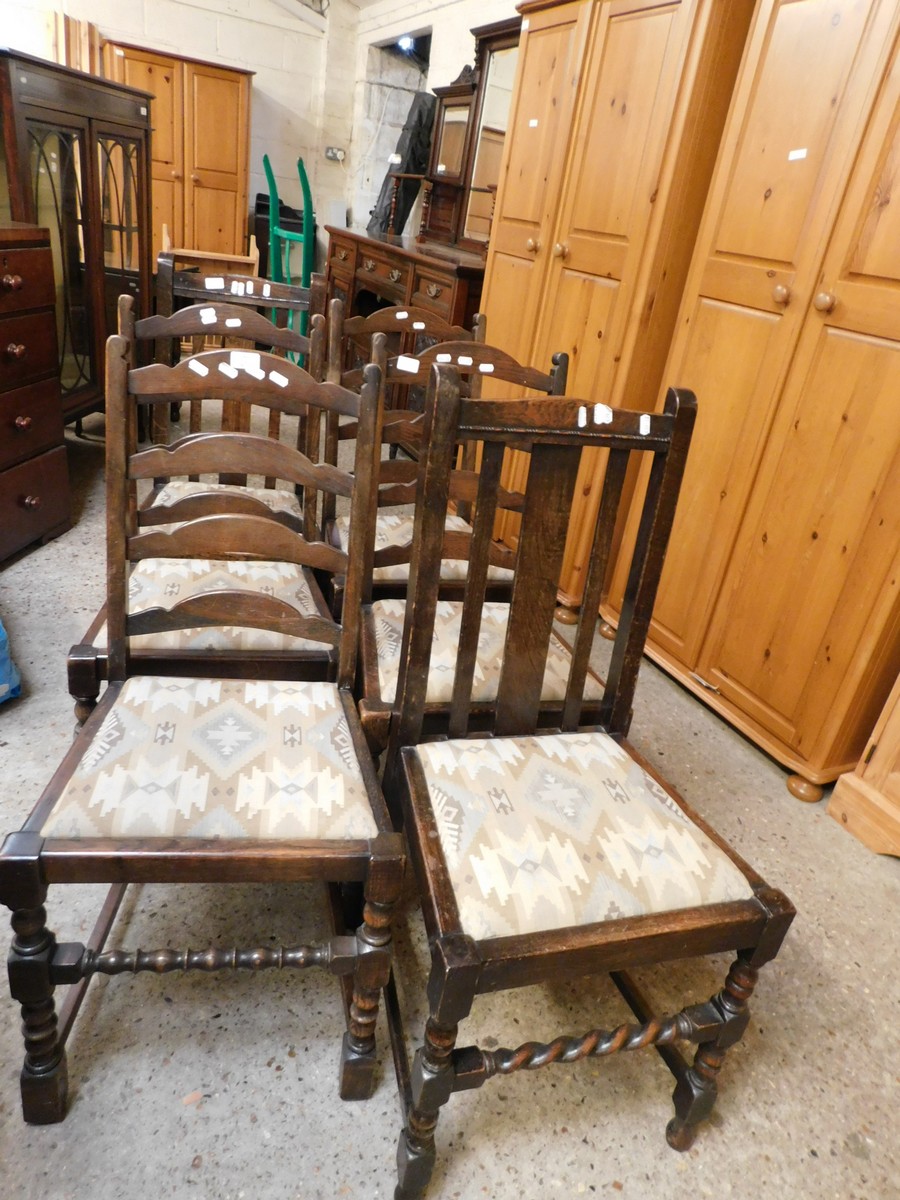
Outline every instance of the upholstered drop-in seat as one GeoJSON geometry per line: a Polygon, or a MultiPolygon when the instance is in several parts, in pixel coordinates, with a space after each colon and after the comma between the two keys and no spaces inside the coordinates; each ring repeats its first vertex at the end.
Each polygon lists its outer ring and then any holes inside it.
{"type": "Polygon", "coordinates": [[[42,827],[43,838],[121,838],[364,839],[375,837],[378,832],[338,687],[327,682],[202,679],[142,676],[127,679],[42,827]]]}
{"type": "MultiPolygon", "coordinates": [[[[380,550],[390,547],[411,545],[414,519],[412,514],[388,513],[379,512],[376,518],[375,543],[376,554],[380,550]]],[[[409,563],[390,565],[376,565],[372,574],[373,582],[405,582],[409,575],[409,563]]],[[[441,565],[441,581],[446,582],[457,582],[465,580],[468,564],[466,560],[444,559],[441,565]]],[[[488,568],[488,580],[492,582],[511,582],[514,574],[511,569],[490,564],[488,568]]],[[[471,525],[457,515],[451,514],[446,517],[445,528],[449,532],[471,533],[471,525]]],[[[339,546],[346,549],[349,518],[338,516],[335,526],[339,546]]]]}
{"type": "MultiPolygon", "coordinates": [[[[133,615],[154,608],[168,609],[190,596],[223,589],[261,593],[284,600],[304,615],[321,615],[324,605],[318,602],[308,575],[302,568],[286,562],[148,558],[135,563],[129,575],[128,612],[133,615]]],[[[182,650],[187,651],[239,651],[246,652],[304,650],[325,654],[321,643],[284,634],[274,629],[227,626],[206,626],[135,636],[130,640],[134,651],[182,650]]],[[[96,646],[105,648],[108,642],[105,623],[93,641],[96,646]]]]}
{"type": "Polygon", "coordinates": [[[436,826],[464,932],[476,940],[544,932],[569,927],[753,898],[753,888],[731,860],[682,810],[670,794],[604,732],[581,732],[516,738],[458,739],[420,745],[415,752],[424,772],[436,826]]]}
{"type": "MultiPolygon", "coordinates": [[[[451,699],[457,660],[463,604],[459,601],[438,601],[426,691],[426,704],[448,704],[451,699]]],[[[402,634],[406,611],[406,601],[386,599],[371,604],[371,625],[377,653],[380,700],[384,705],[394,703],[401,660],[402,634]]],[[[471,700],[475,703],[491,703],[496,700],[506,634],[509,604],[488,601],[483,606],[471,700]]],[[[561,703],[564,698],[570,666],[570,652],[561,640],[553,634],[547,656],[541,700],[547,703],[561,703]]],[[[584,699],[589,702],[602,699],[602,685],[590,672],[585,683],[584,699]]]]}

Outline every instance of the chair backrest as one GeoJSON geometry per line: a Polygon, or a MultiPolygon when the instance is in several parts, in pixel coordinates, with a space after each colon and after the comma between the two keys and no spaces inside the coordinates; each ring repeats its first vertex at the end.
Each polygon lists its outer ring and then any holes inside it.
{"type": "Polygon", "coordinates": [[[467,733],[471,690],[504,453],[511,448],[528,455],[505,646],[493,722],[493,733],[525,735],[535,732],[560,574],[582,450],[591,447],[607,452],[604,477],[560,726],[563,731],[578,728],[590,651],[631,459],[651,458],[651,466],[600,711],[603,728],[614,736],[628,733],[634,690],[695,417],[696,401],[691,392],[669,389],[663,413],[637,413],[575,398],[475,400],[462,398],[456,368],[434,366],[428,394],[417,484],[414,539],[400,672],[388,759],[395,764],[398,749],[420,739],[442,557],[469,557],[460,638],[455,665],[449,731],[455,738],[467,733]],[[471,440],[481,443],[482,456],[471,536],[444,531],[456,444],[471,440]]]}
{"type": "Polygon", "coordinates": [[[245,352],[238,361],[230,350],[207,351],[169,367],[159,364],[130,370],[131,347],[125,336],[113,335],[106,348],[109,678],[122,680],[128,672],[128,639],[133,636],[207,625],[238,625],[271,629],[335,646],[338,684],[349,688],[353,680],[359,631],[359,611],[371,524],[368,514],[375,500],[380,393],[379,370],[371,367],[358,394],[317,380],[297,366],[265,352],[245,352]],[[307,615],[272,597],[237,591],[215,591],[133,616],[126,614],[129,563],[152,557],[284,561],[346,577],[348,601],[343,625],[318,615],[307,615]],[[141,403],[170,404],[201,396],[230,401],[245,397],[255,405],[290,414],[339,412],[359,421],[359,434],[351,472],[310,460],[302,451],[259,433],[230,431],[190,434],[169,445],[135,451],[136,406],[141,403]],[[351,533],[345,553],[278,523],[264,503],[247,494],[208,493],[166,506],[135,509],[133,494],[140,481],[200,473],[239,471],[278,476],[301,488],[333,492],[349,500],[351,533]]]}
{"type": "Polygon", "coordinates": [[[251,273],[238,273],[216,269],[216,256],[195,254],[189,258],[189,252],[165,251],[158,254],[156,285],[157,311],[160,315],[170,315],[178,306],[178,301],[189,303],[217,300],[273,311],[275,324],[285,325],[291,313],[325,313],[325,275],[313,275],[307,287],[270,281],[251,273]]]}

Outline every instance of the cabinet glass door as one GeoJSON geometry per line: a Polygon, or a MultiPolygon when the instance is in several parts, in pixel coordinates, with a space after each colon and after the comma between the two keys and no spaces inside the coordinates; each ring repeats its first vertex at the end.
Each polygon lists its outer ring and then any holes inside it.
{"type": "Polygon", "coordinates": [[[84,212],[84,130],[29,121],[28,128],[31,185],[34,197],[36,224],[49,228],[57,293],[57,329],[62,395],[68,396],[95,380],[86,262],[84,212]]]}
{"type": "Polygon", "coordinates": [[[120,293],[128,292],[136,297],[139,291],[140,259],[138,186],[140,145],[133,137],[102,132],[97,139],[101,208],[106,330],[113,333],[117,327],[117,304],[120,293]]]}

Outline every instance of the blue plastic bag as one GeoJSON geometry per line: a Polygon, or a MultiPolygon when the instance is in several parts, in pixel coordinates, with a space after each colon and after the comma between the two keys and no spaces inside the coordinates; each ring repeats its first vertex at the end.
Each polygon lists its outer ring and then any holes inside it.
{"type": "Polygon", "coordinates": [[[21,691],[21,685],[20,676],[10,656],[8,637],[1,619],[0,621],[0,703],[6,700],[17,697],[21,691]]]}

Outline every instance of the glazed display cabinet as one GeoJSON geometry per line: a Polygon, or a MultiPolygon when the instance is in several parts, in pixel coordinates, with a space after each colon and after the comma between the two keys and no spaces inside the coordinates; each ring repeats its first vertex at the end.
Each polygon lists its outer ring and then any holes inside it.
{"type": "Polygon", "coordinates": [[[63,419],[68,422],[103,407],[103,364],[106,337],[116,329],[116,304],[120,292],[135,294],[141,315],[149,315],[152,289],[150,247],[150,95],[16,52],[0,49],[0,112],[2,116],[2,144],[0,148],[0,218],[37,224],[50,230],[54,275],[56,324],[63,419]]]}

